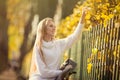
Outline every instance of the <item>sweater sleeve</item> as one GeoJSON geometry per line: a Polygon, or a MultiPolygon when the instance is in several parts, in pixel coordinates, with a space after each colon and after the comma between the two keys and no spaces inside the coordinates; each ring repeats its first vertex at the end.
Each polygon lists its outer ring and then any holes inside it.
{"type": "Polygon", "coordinates": [[[57,76],[63,71],[59,70],[52,70],[47,67],[43,62],[40,57],[39,52],[37,47],[35,47],[34,50],[35,62],[38,72],[42,78],[52,78],[57,76]]]}
{"type": "Polygon", "coordinates": [[[60,44],[62,51],[63,52],[68,49],[79,39],[81,34],[82,34],[82,29],[84,24],[81,24],[79,23],[75,30],[72,34],[67,37],[63,39],[60,39],[60,44]]]}

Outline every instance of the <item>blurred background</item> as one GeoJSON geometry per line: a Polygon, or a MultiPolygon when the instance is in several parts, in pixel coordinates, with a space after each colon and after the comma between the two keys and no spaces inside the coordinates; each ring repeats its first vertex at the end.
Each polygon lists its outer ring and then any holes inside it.
{"type": "Polygon", "coordinates": [[[29,68],[30,64],[30,60],[32,51],[32,48],[34,43],[36,31],[37,25],[40,20],[46,17],[50,17],[55,19],[57,24],[58,22],[59,24],[60,19],[64,18],[68,15],[72,13],[72,9],[73,9],[75,5],[79,0],[0,0],[0,74],[4,76],[0,76],[0,80],[15,80],[16,77],[19,76],[25,78],[29,77],[28,76],[29,68]],[[15,79],[11,79],[9,78],[13,78],[11,76],[15,79]],[[7,79],[4,79],[5,78],[7,79]]]}
{"type": "Polygon", "coordinates": [[[86,6],[90,7],[91,9],[86,16],[85,21],[85,27],[82,35],[78,42],[72,48],[65,52],[62,62],[66,59],[70,58],[74,60],[78,63],[76,70],[77,73],[73,76],[71,76],[70,80],[120,80],[120,46],[120,0],[0,0],[0,80],[27,80],[28,78],[32,52],[32,50],[35,38],[37,26],[40,20],[44,18],[49,17],[53,18],[57,27],[57,31],[56,38],[63,38],[67,36],[73,32],[80,18],[81,14],[82,8],[86,6]],[[112,74],[107,74],[110,73],[112,74]]]}

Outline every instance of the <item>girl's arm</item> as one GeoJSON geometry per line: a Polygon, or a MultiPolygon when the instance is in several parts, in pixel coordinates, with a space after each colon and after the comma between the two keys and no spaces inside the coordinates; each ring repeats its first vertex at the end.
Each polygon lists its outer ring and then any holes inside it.
{"type": "Polygon", "coordinates": [[[71,47],[73,43],[74,43],[79,39],[81,34],[82,34],[82,31],[83,27],[86,14],[86,12],[87,8],[84,8],[82,12],[82,15],[80,19],[76,29],[75,30],[71,35],[66,38],[62,39],[60,39],[60,45],[63,52],[67,49],[71,47]]]}

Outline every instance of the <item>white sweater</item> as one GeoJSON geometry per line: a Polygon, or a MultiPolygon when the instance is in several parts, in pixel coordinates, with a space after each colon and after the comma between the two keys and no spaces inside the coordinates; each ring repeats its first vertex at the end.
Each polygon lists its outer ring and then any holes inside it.
{"type": "Polygon", "coordinates": [[[75,31],[71,35],[66,38],[52,41],[48,42],[43,41],[43,45],[42,48],[45,58],[45,62],[46,60],[47,68],[44,64],[41,59],[38,48],[36,45],[33,49],[33,54],[35,61],[36,66],[38,71],[35,73],[31,74],[30,79],[28,80],[54,80],[56,76],[60,74],[63,71],[59,70],[58,70],[60,66],[60,62],[62,57],[65,50],[69,49],[72,45],[74,43],[78,40],[82,31],[83,26],[84,25],[79,23],[75,31]]]}

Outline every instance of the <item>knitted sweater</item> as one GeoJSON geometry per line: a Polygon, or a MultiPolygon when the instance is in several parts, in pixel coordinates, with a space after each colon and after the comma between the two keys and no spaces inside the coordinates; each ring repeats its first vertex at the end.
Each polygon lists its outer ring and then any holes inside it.
{"type": "Polygon", "coordinates": [[[56,76],[60,74],[63,71],[59,70],[60,64],[61,59],[65,50],[69,49],[73,44],[74,43],[78,40],[81,34],[83,26],[84,25],[79,23],[77,27],[73,33],[67,37],[62,39],[55,40],[48,42],[44,41],[43,39],[42,43],[43,42],[42,50],[44,54],[46,65],[47,63],[47,66],[44,64],[40,56],[39,50],[37,46],[34,46],[33,51],[32,57],[33,57],[37,70],[37,72],[32,73],[29,79],[30,80],[54,80],[56,76]]]}

